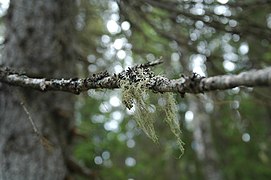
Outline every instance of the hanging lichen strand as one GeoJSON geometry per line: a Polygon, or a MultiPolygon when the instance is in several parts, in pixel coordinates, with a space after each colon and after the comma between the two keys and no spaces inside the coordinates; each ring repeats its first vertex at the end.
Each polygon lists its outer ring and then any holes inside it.
{"type": "MultiPolygon", "coordinates": [[[[160,113],[153,113],[148,99],[149,95],[148,92],[150,84],[150,79],[154,77],[154,73],[150,69],[149,67],[139,65],[129,69],[118,75],[120,79],[120,85],[122,92],[122,101],[125,106],[130,110],[133,106],[135,109],[135,119],[138,125],[148,137],[152,139],[154,142],[158,142],[158,138],[155,131],[154,127],[155,119],[157,119],[154,115],[160,113]]],[[[163,109],[165,116],[165,120],[169,126],[172,133],[176,136],[177,140],[177,144],[180,150],[182,155],[184,151],[183,142],[181,139],[181,132],[179,122],[177,118],[177,110],[175,101],[172,93],[165,93],[160,96],[164,96],[166,103],[163,109]]]]}
{"type": "Polygon", "coordinates": [[[146,89],[141,87],[146,85],[142,82],[139,82],[135,84],[131,85],[128,85],[131,83],[127,82],[123,82],[121,87],[122,91],[122,100],[125,105],[128,109],[131,109],[134,104],[135,108],[135,119],[139,127],[143,130],[145,134],[155,142],[159,142],[155,132],[154,127],[154,118],[152,114],[149,110],[148,104],[144,98],[147,94],[145,90],[146,89]]]}
{"type": "Polygon", "coordinates": [[[181,138],[181,131],[179,122],[177,118],[177,108],[175,100],[173,96],[173,93],[165,93],[166,99],[166,103],[165,110],[166,118],[165,120],[168,124],[172,132],[176,137],[177,138],[177,142],[178,146],[181,151],[181,156],[184,152],[184,146],[183,148],[184,143],[181,138]]]}

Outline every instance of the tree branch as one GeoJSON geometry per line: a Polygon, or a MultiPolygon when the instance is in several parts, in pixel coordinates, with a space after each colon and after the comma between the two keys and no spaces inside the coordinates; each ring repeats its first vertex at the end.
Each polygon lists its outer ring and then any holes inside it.
{"type": "Polygon", "coordinates": [[[203,93],[208,91],[229,89],[240,86],[252,87],[261,86],[271,86],[271,67],[259,70],[253,70],[241,73],[237,75],[224,75],[205,78],[194,73],[189,76],[182,75],[181,78],[171,80],[165,77],[154,75],[152,71],[150,71],[150,67],[160,64],[161,60],[148,63],[137,65],[122,72],[118,74],[109,75],[107,71],[92,75],[86,78],[56,79],[34,78],[14,72],[7,68],[0,68],[0,82],[11,85],[29,88],[42,91],[62,91],[79,94],[90,89],[110,89],[119,88],[122,80],[129,81],[131,85],[142,81],[146,82],[145,87],[157,92],[163,93],[164,92],[178,92],[182,94],[189,93],[197,94],[198,93],[203,93]]]}

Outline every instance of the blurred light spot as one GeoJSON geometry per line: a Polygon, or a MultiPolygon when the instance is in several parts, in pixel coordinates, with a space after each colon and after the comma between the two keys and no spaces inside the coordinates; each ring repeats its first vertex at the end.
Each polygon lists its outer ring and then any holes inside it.
{"type": "Polygon", "coordinates": [[[133,148],[135,145],[135,141],[133,139],[129,139],[126,144],[127,144],[128,149],[129,148],[133,148]]]}
{"type": "Polygon", "coordinates": [[[106,25],[108,31],[112,34],[116,34],[120,32],[120,28],[116,21],[112,20],[109,20],[106,25]]]}
{"type": "Polygon", "coordinates": [[[224,59],[226,60],[233,61],[237,61],[238,59],[238,55],[232,52],[228,52],[230,53],[225,53],[223,56],[224,59]]]}
{"type": "Polygon", "coordinates": [[[229,20],[229,26],[232,27],[236,27],[237,25],[237,21],[235,20],[229,20]]]}
{"type": "Polygon", "coordinates": [[[212,19],[208,16],[206,14],[203,18],[203,20],[206,22],[208,22],[212,19]]]}
{"type": "Polygon", "coordinates": [[[94,159],[95,164],[99,165],[103,163],[103,160],[101,156],[96,156],[94,159]]]}
{"type": "Polygon", "coordinates": [[[120,59],[124,59],[126,56],[126,52],[123,50],[119,50],[117,53],[117,57],[120,59]]]}
{"type": "Polygon", "coordinates": [[[219,6],[215,6],[214,11],[215,14],[220,15],[225,15],[228,10],[228,8],[226,6],[222,5],[217,5],[219,6]]]}
{"type": "Polygon", "coordinates": [[[115,120],[111,120],[107,122],[104,124],[104,126],[105,130],[110,131],[112,131],[117,132],[119,128],[119,123],[115,120]]]}
{"type": "Polygon", "coordinates": [[[191,13],[197,15],[204,15],[205,14],[205,10],[203,8],[203,4],[202,3],[198,3],[196,4],[195,5],[192,9],[191,7],[190,11],[191,13]]]}
{"type": "Polygon", "coordinates": [[[195,26],[197,29],[202,29],[204,25],[205,24],[201,21],[196,21],[195,26]]]}
{"type": "MultiPolygon", "coordinates": [[[[205,74],[202,68],[203,67],[197,66],[193,68],[193,72],[198,74],[202,76],[205,76],[205,74]]],[[[205,65],[204,64],[204,66],[205,66],[205,65]]]]}
{"type": "Polygon", "coordinates": [[[88,55],[87,58],[88,62],[90,63],[94,63],[96,60],[96,56],[91,54],[92,55],[88,55]]]}
{"type": "Polygon", "coordinates": [[[238,87],[234,87],[236,88],[232,88],[231,91],[233,94],[238,94],[240,90],[240,88],[238,87]]]}
{"type": "Polygon", "coordinates": [[[116,39],[113,44],[113,46],[116,50],[120,50],[123,46],[124,42],[122,39],[116,39]]]}
{"type": "Polygon", "coordinates": [[[102,153],[102,157],[104,160],[108,160],[110,157],[110,152],[109,151],[105,151],[102,153]]]}
{"type": "Polygon", "coordinates": [[[229,1],[227,0],[218,0],[216,1],[222,4],[225,4],[229,1]]]}
{"type": "Polygon", "coordinates": [[[249,142],[250,140],[250,134],[246,133],[245,132],[242,136],[242,140],[245,142],[249,142]]]}
{"type": "Polygon", "coordinates": [[[117,74],[123,71],[123,69],[121,65],[115,65],[114,68],[115,73],[117,73],[117,74]]]}
{"type": "Polygon", "coordinates": [[[187,111],[185,114],[185,121],[187,122],[191,122],[193,120],[194,116],[193,112],[191,111],[187,111]]]}
{"type": "Polygon", "coordinates": [[[122,21],[121,28],[125,31],[126,31],[130,29],[130,23],[128,21],[124,21],[123,23],[122,21]]]}
{"type": "Polygon", "coordinates": [[[92,64],[88,66],[88,71],[92,73],[97,71],[97,66],[93,64],[92,64]]]}
{"type": "Polygon", "coordinates": [[[196,41],[198,37],[196,33],[195,34],[194,32],[190,34],[190,38],[192,41],[196,41]]]}
{"type": "Polygon", "coordinates": [[[111,13],[110,19],[111,19],[117,22],[120,18],[119,14],[115,13],[113,13],[112,15],[111,13]]]}
{"type": "Polygon", "coordinates": [[[113,12],[116,12],[120,9],[119,8],[118,4],[114,1],[109,1],[109,6],[113,12]]]}
{"type": "Polygon", "coordinates": [[[9,8],[10,2],[9,0],[0,0],[0,16],[2,16],[6,13],[8,8],[9,8]]]}
{"type": "Polygon", "coordinates": [[[131,130],[135,128],[136,126],[136,124],[134,120],[129,120],[125,127],[126,127],[127,130],[131,130]]]}
{"type": "Polygon", "coordinates": [[[235,70],[235,64],[233,62],[226,60],[223,61],[223,66],[226,71],[231,71],[235,70]]]}
{"type": "Polygon", "coordinates": [[[94,123],[104,123],[105,119],[105,116],[100,114],[101,115],[94,115],[91,117],[91,121],[94,123]]]}
{"type": "Polygon", "coordinates": [[[171,60],[175,62],[178,62],[180,58],[180,57],[178,53],[175,52],[171,54],[171,60]]]}
{"type": "MultiPolygon", "coordinates": [[[[75,17],[76,19],[76,29],[80,31],[84,28],[85,24],[85,17],[86,19],[85,13],[82,12],[80,13],[75,17]]],[[[1,10],[0,8],[0,12],[1,14],[1,10]]]]}
{"type": "Polygon", "coordinates": [[[121,103],[119,98],[116,96],[111,96],[110,100],[109,101],[110,104],[114,107],[116,107],[120,106],[121,103]]]}
{"type": "Polygon", "coordinates": [[[100,58],[99,58],[96,63],[96,64],[98,67],[102,67],[107,66],[107,65],[106,61],[100,58]]]}
{"type": "Polygon", "coordinates": [[[240,47],[239,46],[239,50],[240,54],[244,55],[248,53],[249,51],[249,47],[247,43],[242,43],[240,47]]]}
{"type": "MultiPolygon", "coordinates": [[[[228,34],[223,35],[222,40],[225,42],[229,42],[230,41],[232,37],[231,34],[227,33],[228,34]]],[[[230,47],[233,47],[228,44],[227,45],[230,47]]]]}
{"type": "Polygon", "coordinates": [[[133,65],[133,58],[130,56],[126,56],[124,60],[124,68],[127,68],[133,65]]]}
{"type": "Polygon", "coordinates": [[[136,165],[136,160],[135,159],[131,157],[127,157],[125,161],[126,166],[127,166],[131,167],[136,165]]]}
{"type": "Polygon", "coordinates": [[[115,56],[115,52],[114,48],[109,48],[102,54],[104,54],[104,58],[109,61],[112,61],[113,60],[113,56],[115,56]]]}
{"type": "Polygon", "coordinates": [[[104,44],[108,44],[110,41],[110,37],[107,35],[102,35],[101,40],[104,44]]]}
{"type": "Polygon", "coordinates": [[[192,69],[192,71],[202,76],[205,76],[206,67],[204,63],[206,59],[206,56],[199,54],[195,54],[197,55],[192,55],[190,59],[191,59],[190,65],[190,69],[192,69]]]}
{"type": "Polygon", "coordinates": [[[134,133],[131,131],[127,131],[126,133],[126,137],[130,139],[132,139],[134,137],[134,133]]]}
{"type": "Polygon", "coordinates": [[[125,141],[127,138],[125,134],[121,133],[122,134],[118,134],[118,140],[121,141],[125,141]]]}
{"type": "Polygon", "coordinates": [[[122,114],[120,111],[114,111],[112,114],[112,118],[117,121],[119,122],[123,119],[123,115],[122,114]]]}
{"type": "Polygon", "coordinates": [[[236,34],[233,34],[232,38],[234,42],[238,42],[240,40],[240,36],[236,34]]]}

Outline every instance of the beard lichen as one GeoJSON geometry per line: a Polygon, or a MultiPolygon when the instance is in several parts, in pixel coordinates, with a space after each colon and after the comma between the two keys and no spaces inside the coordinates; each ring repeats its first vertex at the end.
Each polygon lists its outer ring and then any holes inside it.
{"type": "Polygon", "coordinates": [[[181,138],[181,131],[179,122],[177,116],[177,108],[175,100],[173,96],[173,93],[167,93],[165,94],[166,102],[165,110],[166,117],[165,121],[167,122],[170,128],[172,133],[176,136],[177,140],[177,144],[179,148],[181,151],[181,156],[184,152],[184,143],[181,138]]]}
{"type": "MultiPolygon", "coordinates": [[[[125,106],[130,110],[133,106],[135,109],[135,120],[139,126],[147,136],[155,142],[158,143],[158,138],[155,131],[154,124],[156,119],[155,115],[160,113],[155,113],[151,112],[150,108],[150,104],[147,97],[149,96],[148,91],[149,90],[148,86],[150,79],[154,76],[152,72],[149,68],[143,68],[137,67],[133,69],[128,69],[125,74],[122,75],[120,82],[120,87],[122,91],[122,101],[125,106]]],[[[183,142],[181,138],[181,131],[179,122],[177,116],[177,109],[175,100],[172,93],[165,93],[160,96],[164,96],[166,103],[163,109],[163,114],[165,114],[165,120],[169,126],[172,133],[175,135],[178,147],[181,151],[181,156],[184,151],[183,142]]]]}
{"type": "Polygon", "coordinates": [[[155,132],[154,125],[154,117],[153,117],[151,112],[149,111],[148,104],[144,98],[147,94],[145,90],[146,89],[141,87],[144,86],[144,82],[139,82],[132,85],[128,85],[131,83],[123,81],[122,83],[121,81],[122,97],[122,101],[128,109],[131,109],[134,105],[135,107],[135,118],[136,122],[146,135],[155,142],[158,142],[158,138],[155,132]]]}

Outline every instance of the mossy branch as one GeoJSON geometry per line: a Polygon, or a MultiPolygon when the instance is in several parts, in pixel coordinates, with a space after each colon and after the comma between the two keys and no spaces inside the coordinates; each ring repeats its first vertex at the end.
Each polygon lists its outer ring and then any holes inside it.
{"type": "Polygon", "coordinates": [[[153,62],[138,65],[128,69],[118,74],[111,75],[106,71],[97,74],[93,74],[86,78],[55,79],[37,78],[29,77],[24,74],[14,71],[8,68],[0,68],[0,82],[12,85],[43,91],[62,91],[79,94],[90,89],[109,89],[120,88],[120,82],[128,75],[132,81],[130,82],[137,82],[137,69],[143,69],[148,73],[153,75],[148,82],[147,87],[148,88],[157,92],[179,92],[180,94],[191,93],[195,94],[215,90],[222,90],[229,89],[240,86],[254,87],[255,86],[271,86],[271,66],[263,69],[244,72],[237,75],[226,75],[210,77],[206,78],[193,74],[189,76],[182,75],[179,79],[175,79],[171,80],[162,76],[157,76],[149,72],[151,67],[162,63],[161,59],[153,62]]]}

